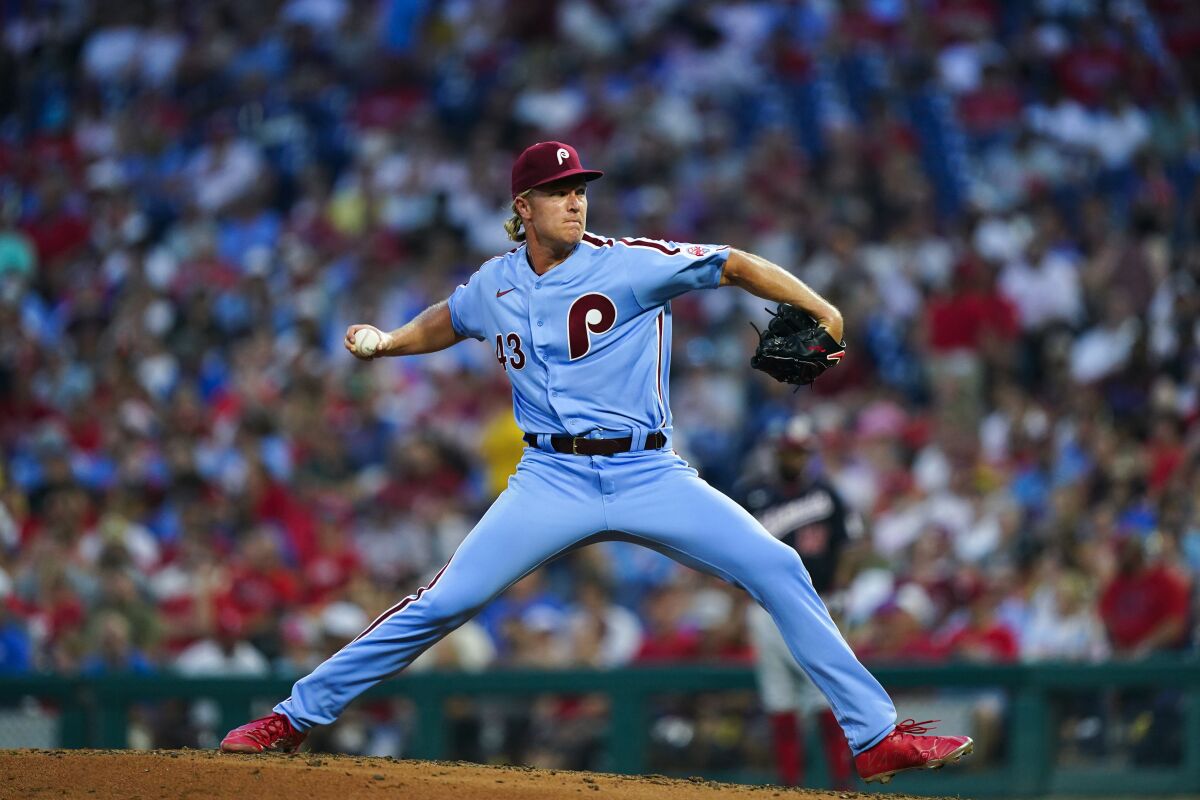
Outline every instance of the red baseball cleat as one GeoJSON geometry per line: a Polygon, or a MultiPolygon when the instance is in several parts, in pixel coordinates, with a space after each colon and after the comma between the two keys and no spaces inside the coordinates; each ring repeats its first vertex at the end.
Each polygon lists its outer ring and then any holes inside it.
{"type": "Polygon", "coordinates": [[[877,782],[885,785],[899,772],[916,769],[939,769],[947,764],[956,762],[973,750],[973,739],[965,736],[923,736],[930,729],[925,727],[938,720],[930,720],[919,723],[910,718],[897,725],[894,731],[873,747],[855,757],[855,766],[861,778],[867,783],[877,782]]]}
{"type": "Polygon", "coordinates": [[[251,753],[261,753],[265,751],[273,751],[287,753],[295,752],[306,737],[306,733],[295,729],[286,717],[276,712],[266,717],[254,720],[231,731],[225,736],[220,745],[220,750],[224,752],[251,753]]]}

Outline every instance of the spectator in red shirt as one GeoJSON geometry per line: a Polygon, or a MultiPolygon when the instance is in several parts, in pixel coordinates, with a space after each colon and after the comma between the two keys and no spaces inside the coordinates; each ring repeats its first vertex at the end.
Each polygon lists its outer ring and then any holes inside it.
{"type": "Polygon", "coordinates": [[[49,574],[45,579],[43,591],[38,603],[37,611],[47,632],[54,657],[53,668],[68,672],[75,667],[74,660],[78,654],[74,649],[80,642],[74,640],[82,633],[86,620],[86,607],[72,583],[67,571],[49,567],[49,574]]]}
{"type": "MultiPolygon", "coordinates": [[[[1117,572],[1100,597],[1100,615],[1111,642],[1114,656],[1138,658],[1182,648],[1187,643],[1190,591],[1189,582],[1170,565],[1147,561],[1143,540],[1132,535],[1118,541],[1117,572]]],[[[1167,732],[1181,729],[1183,698],[1172,686],[1125,691],[1119,698],[1119,711],[1123,723],[1131,731],[1130,746],[1133,763],[1140,764],[1178,763],[1181,754],[1179,740],[1167,732]]]]}
{"type": "Polygon", "coordinates": [[[294,573],[283,564],[276,535],[270,528],[264,527],[250,532],[241,547],[239,555],[231,572],[231,581],[227,592],[216,600],[218,611],[232,609],[242,617],[247,636],[271,650],[278,635],[280,618],[285,610],[297,604],[301,597],[300,585],[294,573]]]}
{"type": "Polygon", "coordinates": [[[1082,41],[1063,57],[1057,67],[1059,79],[1070,96],[1090,106],[1098,105],[1108,90],[1127,72],[1128,59],[1119,44],[1108,37],[1102,23],[1095,19],[1089,19],[1085,24],[1082,35],[1082,41]]]}
{"type": "Polygon", "coordinates": [[[1190,587],[1186,579],[1167,564],[1147,562],[1143,542],[1137,536],[1130,536],[1119,541],[1117,573],[1104,590],[1100,599],[1100,614],[1116,654],[1137,659],[1154,653],[1176,649],[1186,644],[1190,587]]]}
{"type": "Polygon", "coordinates": [[[982,83],[978,88],[963,95],[959,101],[959,118],[967,132],[981,144],[985,145],[1007,134],[1014,134],[1021,117],[1023,106],[1020,94],[1011,80],[998,64],[986,64],[983,69],[982,83]]]}
{"type": "Polygon", "coordinates": [[[973,252],[967,254],[955,268],[948,290],[936,293],[927,299],[923,320],[925,344],[931,356],[929,367],[940,403],[961,408],[971,418],[979,414],[984,402],[983,395],[987,368],[1012,363],[1011,347],[1018,334],[1017,310],[1012,301],[998,291],[986,264],[973,252]]]}
{"type": "Polygon", "coordinates": [[[928,345],[933,352],[941,356],[959,350],[975,351],[994,350],[996,344],[1014,341],[1018,332],[1016,309],[1010,300],[998,291],[988,275],[988,268],[974,253],[970,253],[956,266],[949,291],[932,296],[926,305],[925,320],[928,345]]]}
{"type": "Polygon", "coordinates": [[[163,647],[170,656],[174,656],[196,641],[204,638],[211,631],[218,608],[217,599],[229,592],[232,581],[229,565],[223,564],[209,536],[190,530],[180,538],[169,560],[151,578],[151,588],[158,605],[164,637],[163,647]]]}
{"type": "Polygon", "coordinates": [[[362,566],[361,559],[352,538],[345,535],[350,521],[328,510],[323,510],[316,523],[316,551],[301,569],[306,604],[319,605],[337,598],[362,566]]]}
{"type": "Polygon", "coordinates": [[[1160,496],[1171,484],[1173,480],[1183,475],[1183,466],[1188,453],[1180,435],[1182,425],[1176,418],[1162,417],[1153,423],[1150,442],[1147,448],[1146,455],[1148,466],[1148,481],[1150,493],[1155,496],[1160,496]]]}
{"type": "Polygon", "coordinates": [[[634,662],[644,663],[694,661],[700,654],[701,637],[699,631],[685,622],[684,615],[690,597],[681,588],[669,585],[658,588],[649,594],[644,605],[644,634],[634,662]]]}
{"type": "MultiPolygon", "coordinates": [[[[58,172],[50,172],[37,187],[38,207],[34,215],[22,226],[34,243],[39,263],[42,267],[38,277],[42,280],[52,277],[61,266],[61,262],[77,254],[89,241],[90,229],[86,220],[68,206],[68,177],[58,172]]],[[[50,296],[54,296],[68,288],[54,284],[50,296]]]]}
{"type": "MultiPolygon", "coordinates": [[[[1004,595],[1002,584],[994,583],[972,571],[963,571],[955,580],[955,593],[959,598],[959,604],[968,607],[965,619],[957,626],[952,625],[942,645],[950,659],[981,663],[1011,663],[1017,660],[1019,653],[1019,643],[1016,633],[998,617],[998,606],[1004,595]]],[[[1003,731],[1004,698],[996,692],[987,690],[972,694],[973,732],[982,755],[989,760],[997,755],[997,749],[1004,738],[1003,731]]]]}
{"type": "Polygon", "coordinates": [[[859,0],[844,0],[837,25],[837,31],[841,38],[852,44],[863,44],[886,45],[895,42],[898,26],[895,21],[877,13],[870,4],[859,0]]]}
{"type": "Polygon", "coordinates": [[[294,487],[273,477],[262,462],[256,460],[250,464],[246,482],[246,498],[250,502],[254,518],[257,523],[277,526],[284,535],[280,543],[285,546],[286,556],[296,563],[305,564],[314,553],[316,535],[313,510],[302,500],[294,487]]]}
{"type": "Polygon", "coordinates": [[[1017,661],[1019,653],[1019,642],[1013,630],[997,617],[997,609],[1003,594],[999,587],[986,585],[983,579],[978,579],[966,591],[965,599],[968,604],[968,616],[964,623],[950,633],[945,643],[946,650],[952,659],[990,663],[1005,663],[1017,661]]]}
{"type": "Polygon", "coordinates": [[[941,40],[970,39],[989,34],[995,27],[999,19],[999,10],[997,4],[991,0],[936,0],[928,6],[927,12],[931,21],[931,26],[941,40]]]}

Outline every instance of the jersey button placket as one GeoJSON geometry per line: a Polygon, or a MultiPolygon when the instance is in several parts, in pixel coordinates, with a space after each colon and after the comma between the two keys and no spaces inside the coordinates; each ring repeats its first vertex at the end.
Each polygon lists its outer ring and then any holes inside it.
{"type": "MultiPolygon", "coordinates": [[[[538,356],[543,361],[546,377],[545,389],[550,398],[555,398],[559,397],[559,392],[550,388],[554,383],[555,377],[551,362],[548,358],[548,334],[545,330],[545,324],[539,304],[538,298],[530,295],[528,307],[531,326],[531,337],[534,343],[534,349],[538,356]]],[[[562,417],[554,406],[553,400],[548,398],[547,406],[551,416],[562,417]]],[[[542,280],[534,283],[534,290],[542,288],[542,280]]]]}

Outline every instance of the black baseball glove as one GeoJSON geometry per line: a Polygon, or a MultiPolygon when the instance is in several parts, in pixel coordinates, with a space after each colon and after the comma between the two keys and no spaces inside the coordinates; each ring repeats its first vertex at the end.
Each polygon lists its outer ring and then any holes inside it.
{"type": "Polygon", "coordinates": [[[825,371],[840,362],[845,353],[845,344],[838,342],[807,313],[789,304],[781,303],[773,314],[773,318],[765,331],[754,328],[761,338],[751,361],[752,368],[761,370],[779,381],[799,386],[810,384],[825,371]]]}

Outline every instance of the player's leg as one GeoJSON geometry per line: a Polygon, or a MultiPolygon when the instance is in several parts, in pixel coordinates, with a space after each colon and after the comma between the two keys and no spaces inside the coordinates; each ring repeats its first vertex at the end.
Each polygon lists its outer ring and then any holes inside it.
{"type": "Polygon", "coordinates": [[[274,708],[300,730],[334,721],[349,702],[376,683],[408,666],[419,654],[476,613],[488,601],[541,564],[604,528],[595,477],[583,463],[532,450],[527,452],[506,490],[493,504],[438,575],[423,588],[403,599],[373,622],[364,632],[294,685],[291,696],[274,708]]]}
{"type": "Polygon", "coordinates": [[[671,454],[658,452],[613,459],[604,474],[606,516],[611,527],[634,534],[635,538],[688,564],[720,576],[747,589],[770,614],[783,635],[793,656],[828,700],[855,756],[855,766],[864,781],[886,783],[897,773],[913,769],[934,769],[957,761],[974,749],[970,737],[926,735],[928,728],[910,720],[895,726],[895,710],[888,695],[851,652],[813,587],[796,551],[771,537],[744,509],[700,480],[684,462],[671,454]]]}
{"type": "Polygon", "coordinates": [[[605,502],[609,525],[692,566],[720,576],[746,589],[768,611],[787,643],[788,650],[829,701],[855,753],[862,752],[884,739],[896,726],[895,708],[886,692],[854,655],[829,615],[796,552],[770,535],[746,510],[705,483],[680,459],[667,451],[613,459],[601,469],[615,489],[605,502]]]}

